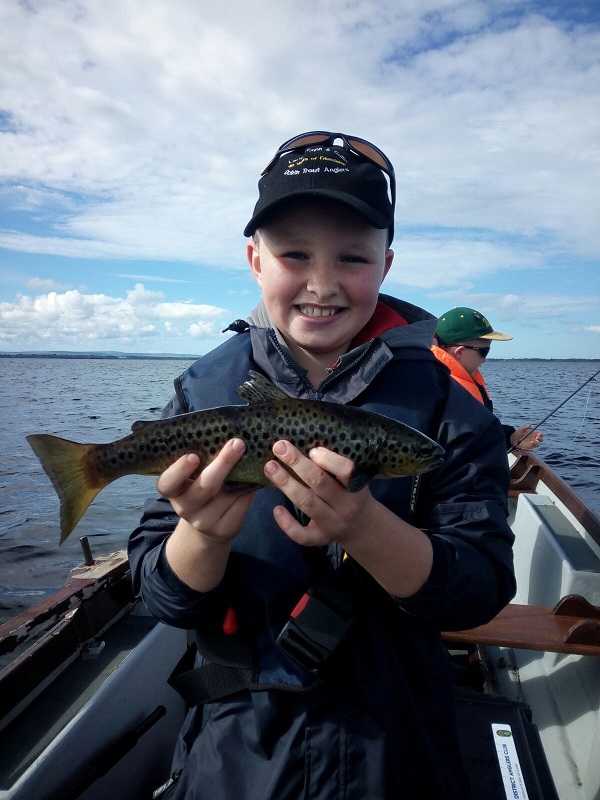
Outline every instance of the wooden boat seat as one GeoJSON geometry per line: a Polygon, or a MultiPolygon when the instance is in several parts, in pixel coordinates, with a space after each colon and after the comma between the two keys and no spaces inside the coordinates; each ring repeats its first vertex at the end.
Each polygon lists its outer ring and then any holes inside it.
{"type": "Polygon", "coordinates": [[[560,600],[553,609],[547,607],[510,604],[506,607],[489,623],[469,630],[444,632],[443,637],[446,642],[454,642],[502,646],[524,649],[582,655],[600,656],[600,606],[594,606],[579,595],[568,595],[560,600]]]}
{"type": "Polygon", "coordinates": [[[535,492],[540,477],[541,465],[535,462],[520,453],[510,470],[510,476],[509,497],[514,497],[523,492],[535,492]]]}

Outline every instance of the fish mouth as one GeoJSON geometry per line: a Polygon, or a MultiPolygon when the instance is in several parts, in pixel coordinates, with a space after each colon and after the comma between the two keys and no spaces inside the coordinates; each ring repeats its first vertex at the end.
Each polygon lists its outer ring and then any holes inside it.
{"type": "Polygon", "coordinates": [[[324,306],[319,306],[304,304],[299,304],[297,307],[303,315],[312,318],[332,317],[339,313],[342,309],[338,307],[324,306]]]}
{"type": "Polygon", "coordinates": [[[429,471],[437,468],[443,464],[445,459],[440,455],[433,458],[428,464],[425,471],[429,471]]]}

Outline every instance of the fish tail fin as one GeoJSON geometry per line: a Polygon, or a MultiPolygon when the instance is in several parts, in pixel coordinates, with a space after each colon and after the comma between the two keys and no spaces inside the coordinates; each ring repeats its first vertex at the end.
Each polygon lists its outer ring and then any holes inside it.
{"type": "Polygon", "coordinates": [[[39,459],[44,470],[50,479],[60,499],[61,544],[66,540],[98,493],[108,482],[99,484],[91,481],[88,466],[88,455],[97,445],[81,444],[46,434],[36,434],[25,437],[39,459]]]}

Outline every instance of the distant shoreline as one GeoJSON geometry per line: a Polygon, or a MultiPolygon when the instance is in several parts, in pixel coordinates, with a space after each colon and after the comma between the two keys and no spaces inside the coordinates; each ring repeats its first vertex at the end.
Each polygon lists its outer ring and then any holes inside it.
{"type": "Polygon", "coordinates": [[[196,360],[200,356],[187,354],[144,354],[128,353],[96,352],[87,353],[83,352],[17,352],[13,353],[5,352],[0,352],[0,358],[55,359],[83,359],[106,360],[196,360]]]}
{"type": "MultiPolygon", "coordinates": [[[[200,355],[184,354],[166,354],[107,352],[78,352],[74,351],[26,352],[0,352],[0,358],[56,359],[80,359],[111,360],[195,360],[201,357],[200,355]]],[[[517,361],[540,362],[583,362],[598,363],[600,359],[582,358],[535,358],[521,357],[508,359],[504,358],[487,358],[486,361],[517,361]]]]}

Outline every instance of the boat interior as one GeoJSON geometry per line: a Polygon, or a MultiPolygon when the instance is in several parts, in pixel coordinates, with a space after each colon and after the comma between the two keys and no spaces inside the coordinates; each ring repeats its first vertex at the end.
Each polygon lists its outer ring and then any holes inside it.
{"type": "MultiPolygon", "coordinates": [[[[544,463],[527,454],[511,457],[510,523],[514,532],[518,593],[513,602],[488,624],[475,629],[443,634],[454,668],[460,737],[471,776],[471,800],[500,800],[523,797],[534,800],[600,800],[600,521],[544,463]],[[507,755],[507,743],[494,735],[511,738],[516,749],[507,755]]],[[[186,633],[156,622],[133,594],[124,550],[72,571],[68,584],[45,602],[0,627],[0,800],[104,800],[108,796],[143,800],[168,778],[172,750],[186,711],[182,699],[166,682],[187,646],[186,633]]]]}

